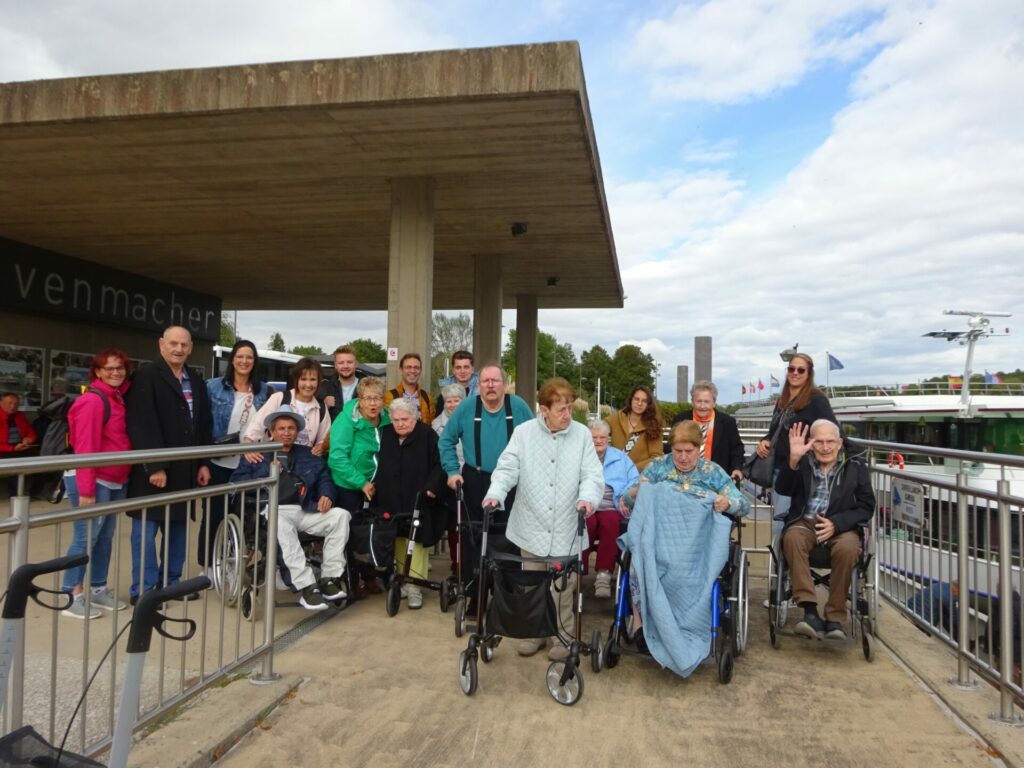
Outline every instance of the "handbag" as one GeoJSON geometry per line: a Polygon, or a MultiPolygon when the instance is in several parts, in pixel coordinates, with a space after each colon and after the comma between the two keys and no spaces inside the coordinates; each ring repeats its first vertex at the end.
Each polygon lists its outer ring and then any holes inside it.
{"type": "Polygon", "coordinates": [[[753,483],[764,488],[771,488],[774,483],[774,472],[775,446],[785,420],[785,414],[781,414],[777,425],[771,436],[769,451],[766,457],[759,456],[755,450],[745,462],[742,469],[743,475],[753,483]]]}

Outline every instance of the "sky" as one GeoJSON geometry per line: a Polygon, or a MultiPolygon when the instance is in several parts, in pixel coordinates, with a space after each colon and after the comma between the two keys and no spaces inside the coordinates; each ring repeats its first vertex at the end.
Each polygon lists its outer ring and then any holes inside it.
{"type": "MultiPolygon", "coordinates": [[[[795,343],[815,357],[819,383],[824,383],[826,350],[846,367],[831,374],[831,384],[910,382],[963,369],[964,348],[920,336],[926,331],[961,328],[962,320],[941,316],[946,308],[1012,312],[1014,317],[993,323],[1011,334],[979,343],[973,369],[996,371],[1024,367],[1021,330],[1024,250],[1024,4],[1017,0],[714,0],[687,2],[520,0],[516,2],[376,0],[372,3],[313,0],[230,0],[139,5],[118,0],[0,0],[0,82],[71,76],[578,39],[626,299],[623,310],[541,310],[539,327],[581,352],[598,343],[610,351],[623,343],[637,343],[660,365],[658,399],[676,399],[676,365],[693,365],[693,337],[713,336],[714,376],[723,403],[739,400],[741,385],[783,375],[779,352],[795,343]]],[[[279,313],[239,312],[239,331],[262,346],[277,329],[289,344],[315,344],[327,349],[356,336],[386,342],[386,315],[378,313],[279,313]]],[[[505,325],[514,328],[514,312],[505,312],[505,325]]]]}

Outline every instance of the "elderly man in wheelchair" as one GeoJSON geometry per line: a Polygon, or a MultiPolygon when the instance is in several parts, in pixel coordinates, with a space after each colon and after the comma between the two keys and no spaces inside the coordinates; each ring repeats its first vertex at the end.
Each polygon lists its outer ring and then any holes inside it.
{"type": "Polygon", "coordinates": [[[848,621],[848,600],[852,576],[861,556],[861,528],[869,522],[874,512],[875,500],[866,463],[846,453],[840,428],[832,421],[821,419],[811,425],[795,424],[789,431],[790,455],[788,465],[781,467],[775,485],[775,492],[792,497],[792,504],[781,537],[781,545],[792,586],[793,599],[805,612],[794,628],[795,633],[811,639],[846,640],[844,626],[848,621]],[[825,554],[830,572],[828,579],[829,594],[824,609],[824,621],[819,614],[811,561],[824,561],[825,554]]]}
{"type": "Polygon", "coordinates": [[[287,587],[300,594],[299,605],[311,611],[325,610],[328,606],[326,601],[339,602],[347,597],[343,577],[346,565],[345,548],[349,536],[350,512],[335,505],[338,492],[323,457],[314,455],[309,447],[296,444],[296,437],[305,427],[304,417],[286,407],[267,415],[265,422],[272,441],[285,445],[280,453],[247,453],[231,477],[234,482],[269,477],[271,463],[275,461],[281,466],[278,484],[278,562],[282,579],[287,587]],[[300,540],[300,533],[324,538],[320,580],[308,562],[300,540]]]}

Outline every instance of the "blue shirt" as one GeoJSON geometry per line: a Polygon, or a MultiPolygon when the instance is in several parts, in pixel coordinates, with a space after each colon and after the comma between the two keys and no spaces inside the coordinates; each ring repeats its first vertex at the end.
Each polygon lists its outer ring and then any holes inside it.
{"type": "MultiPolygon", "coordinates": [[[[481,407],[481,456],[479,461],[476,453],[474,420],[478,395],[465,400],[452,412],[439,442],[439,448],[442,466],[449,477],[461,473],[456,447],[461,439],[465,464],[485,472],[493,472],[499,457],[509,442],[505,410],[503,406],[495,413],[490,413],[485,407],[481,407]]],[[[532,420],[534,415],[524,400],[516,395],[507,394],[511,404],[513,427],[532,420]]]]}

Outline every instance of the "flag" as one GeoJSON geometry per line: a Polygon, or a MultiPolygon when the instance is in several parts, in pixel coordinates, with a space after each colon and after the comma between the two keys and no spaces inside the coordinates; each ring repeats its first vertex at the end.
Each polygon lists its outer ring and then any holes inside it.
{"type": "Polygon", "coordinates": [[[764,389],[764,385],[762,380],[760,378],[758,381],[758,390],[762,390],[764,389]]]}
{"type": "Polygon", "coordinates": [[[744,396],[747,392],[747,389],[745,385],[742,385],[741,388],[741,392],[744,396]]]}
{"type": "Polygon", "coordinates": [[[962,385],[962,376],[947,376],[948,385],[954,390],[961,389],[962,385]]]}
{"type": "Polygon", "coordinates": [[[770,388],[776,388],[780,386],[779,380],[774,375],[770,375],[770,388]]]}
{"type": "Polygon", "coordinates": [[[1002,378],[999,375],[990,373],[986,370],[984,374],[984,382],[987,384],[1002,384],[1003,382],[1002,378]]]}
{"type": "Polygon", "coordinates": [[[828,363],[828,370],[840,370],[844,369],[844,365],[835,357],[831,353],[827,353],[828,363]]]}

